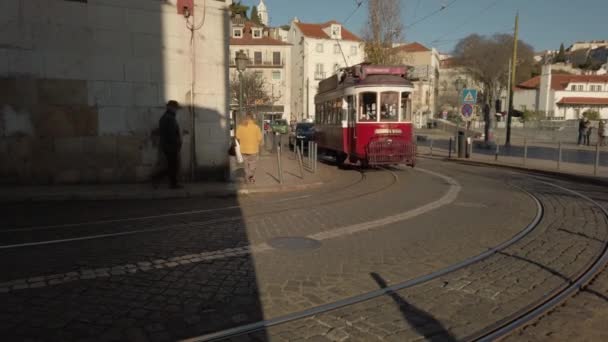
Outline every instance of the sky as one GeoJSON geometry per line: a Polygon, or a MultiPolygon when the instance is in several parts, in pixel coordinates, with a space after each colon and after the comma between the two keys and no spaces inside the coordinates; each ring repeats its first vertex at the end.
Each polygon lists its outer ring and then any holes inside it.
{"type": "MultiPolygon", "coordinates": [[[[520,39],[530,44],[538,51],[550,49],[557,50],[562,42],[567,47],[575,41],[608,39],[608,0],[400,0],[402,7],[402,17],[405,27],[405,40],[409,42],[416,41],[445,53],[450,53],[458,40],[472,33],[487,34],[513,32],[515,15],[518,10],[520,14],[520,39]],[[439,12],[442,5],[447,7],[439,12]]],[[[276,26],[287,24],[296,16],[303,22],[321,23],[330,20],[345,21],[355,9],[358,0],[264,0],[269,10],[271,25],[276,26]]],[[[344,25],[355,34],[361,34],[367,19],[367,1],[363,0],[363,4],[344,25]]],[[[241,0],[244,5],[257,5],[260,0],[241,0]]]]}

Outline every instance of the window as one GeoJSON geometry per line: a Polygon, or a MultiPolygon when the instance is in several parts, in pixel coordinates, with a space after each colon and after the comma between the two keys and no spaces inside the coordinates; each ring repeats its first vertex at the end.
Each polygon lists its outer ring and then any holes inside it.
{"type": "Polygon", "coordinates": [[[254,38],[258,39],[262,37],[262,33],[261,29],[253,29],[253,38],[254,38]]]}
{"type": "Polygon", "coordinates": [[[578,85],[578,91],[584,91],[584,85],[578,85]]]}
{"type": "Polygon", "coordinates": [[[398,121],[398,114],[399,96],[399,92],[382,92],[381,95],[380,120],[383,121],[398,121]]]}
{"type": "Polygon", "coordinates": [[[401,96],[401,121],[405,121],[408,122],[412,120],[412,108],[410,94],[405,92],[403,92],[401,96]]]}
{"type": "Polygon", "coordinates": [[[273,52],[273,65],[281,65],[281,53],[279,52],[273,52]]]}
{"type": "Polygon", "coordinates": [[[322,53],[323,51],[323,45],[322,43],[318,43],[316,46],[316,52],[318,52],[322,53]]]}
{"type": "Polygon", "coordinates": [[[334,54],[340,54],[341,52],[340,46],[339,44],[335,44],[334,47],[334,54]]]}
{"type": "Polygon", "coordinates": [[[233,30],[233,37],[236,38],[242,38],[243,31],[242,28],[236,28],[234,29],[233,30]]]}
{"type": "Polygon", "coordinates": [[[377,92],[364,92],[359,95],[359,113],[358,118],[359,116],[358,122],[373,122],[377,121],[377,92]]]}
{"type": "Polygon", "coordinates": [[[255,52],[254,53],[254,61],[255,65],[261,65],[262,63],[262,52],[257,51],[255,52]]]}
{"type": "Polygon", "coordinates": [[[341,39],[341,26],[336,24],[332,24],[331,27],[331,38],[334,39],[341,39]]]}
{"type": "Polygon", "coordinates": [[[272,79],[275,80],[281,80],[281,72],[279,71],[273,71],[272,74],[272,79]]]}
{"type": "Polygon", "coordinates": [[[315,67],[315,79],[317,80],[321,80],[325,78],[324,65],[320,63],[317,63],[315,67]]]}
{"type": "Polygon", "coordinates": [[[576,85],[572,85],[571,87],[571,91],[576,91],[577,87],[576,85]]]}
{"type": "Polygon", "coordinates": [[[263,78],[263,72],[261,71],[255,71],[255,76],[258,78],[263,78]]]}
{"type": "Polygon", "coordinates": [[[351,46],[350,52],[351,56],[354,56],[358,54],[358,47],[356,46],[351,46]]]}

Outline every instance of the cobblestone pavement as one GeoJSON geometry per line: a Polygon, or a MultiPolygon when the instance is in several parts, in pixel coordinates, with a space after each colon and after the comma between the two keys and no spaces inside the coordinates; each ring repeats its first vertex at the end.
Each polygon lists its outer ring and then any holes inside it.
{"type": "MultiPolygon", "coordinates": [[[[180,200],[105,204],[77,203],[4,208],[2,221],[12,223],[0,230],[2,245],[140,231],[132,234],[44,245],[0,249],[0,300],[5,304],[0,312],[0,336],[9,336],[13,340],[168,341],[212,332],[317,306],[427,274],[482,252],[514,236],[531,221],[536,212],[531,198],[509,184],[511,177],[504,171],[444,164],[434,161],[421,161],[421,167],[447,174],[455,181],[412,169],[378,170],[362,174],[353,170],[343,170],[342,179],[331,187],[298,193],[218,198],[196,202],[180,200]],[[280,237],[314,237],[318,240],[308,246],[302,238],[297,245],[276,244],[280,237]],[[173,215],[141,220],[115,220],[134,216],[163,215],[182,211],[198,211],[182,215],[173,215]],[[40,227],[87,220],[109,220],[113,222],[55,227],[40,227]],[[446,199],[451,192],[455,201],[446,199]]],[[[568,276],[595,246],[577,232],[601,239],[601,222],[594,222],[596,214],[575,199],[542,187],[543,200],[555,206],[553,221],[546,218],[527,243],[467,270],[395,295],[408,301],[414,311],[456,337],[482,323],[477,317],[464,315],[467,324],[455,324],[450,319],[475,306],[487,320],[509,313],[519,301],[531,298],[564,279],[552,273],[546,274],[531,260],[568,276]],[[579,210],[584,210],[584,231],[571,230],[581,225],[579,210]],[[573,232],[549,229],[555,221],[573,232]],[[497,308],[489,315],[482,311],[493,305],[497,308]],[[559,260],[545,263],[545,258],[557,255],[559,260]],[[499,305],[514,298],[513,305],[499,305]]],[[[416,328],[393,303],[399,298],[389,296],[362,304],[379,325],[416,328]]],[[[315,318],[287,334],[281,326],[257,333],[257,339],[285,340],[298,337],[297,330],[307,325],[310,332],[319,330],[315,318]]],[[[350,335],[361,320],[342,320],[348,329],[339,330],[323,320],[330,330],[304,338],[339,340],[350,335]]],[[[360,315],[354,306],[346,314],[360,315]]],[[[379,339],[396,334],[397,330],[391,330],[379,339]]],[[[410,338],[420,338],[410,328],[410,338]]]]}

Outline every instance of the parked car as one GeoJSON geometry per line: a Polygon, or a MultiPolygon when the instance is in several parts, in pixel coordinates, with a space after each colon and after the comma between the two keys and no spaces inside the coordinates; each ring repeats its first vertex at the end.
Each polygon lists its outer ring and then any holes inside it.
{"type": "Polygon", "coordinates": [[[288,134],[289,132],[289,125],[287,121],[287,120],[282,119],[278,119],[273,121],[270,125],[272,129],[273,132],[276,132],[280,134],[288,134]]]}
{"type": "Polygon", "coordinates": [[[295,131],[290,135],[289,140],[289,144],[290,148],[294,148],[294,145],[303,143],[306,147],[309,141],[314,141],[314,135],[315,131],[314,127],[314,123],[306,122],[296,123],[295,131]]]}

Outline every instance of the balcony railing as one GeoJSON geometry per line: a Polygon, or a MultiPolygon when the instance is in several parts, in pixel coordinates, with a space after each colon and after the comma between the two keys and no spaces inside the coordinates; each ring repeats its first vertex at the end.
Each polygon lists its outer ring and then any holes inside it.
{"type": "MultiPolygon", "coordinates": [[[[285,66],[285,61],[282,57],[280,60],[268,59],[257,60],[253,59],[249,59],[247,65],[249,67],[255,67],[276,68],[281,68],[285,66]]],[[[230,67],[235,67],[236,63],[234,59],[230,59],[230,67]]]]}
{"type": "Polygon", "coordinates": [[[314,78],[316,79],[314,80],[322,80],[326,78],[326,72],[315,72],[314,78]]]}

